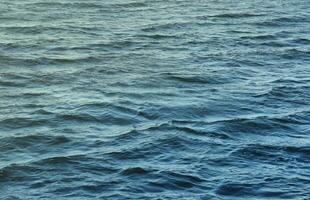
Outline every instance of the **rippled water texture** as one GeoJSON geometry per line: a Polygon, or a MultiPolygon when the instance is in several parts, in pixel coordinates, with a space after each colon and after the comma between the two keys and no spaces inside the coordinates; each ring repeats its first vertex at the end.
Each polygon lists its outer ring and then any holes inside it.
{"type": "Polygon", "coordinates": [[[310,0],[178,0],[109,0],[0,0],[0,199],[165,199],[203,199],[207,200],[270,199],[310,200],[310,7],[310,0]]]}

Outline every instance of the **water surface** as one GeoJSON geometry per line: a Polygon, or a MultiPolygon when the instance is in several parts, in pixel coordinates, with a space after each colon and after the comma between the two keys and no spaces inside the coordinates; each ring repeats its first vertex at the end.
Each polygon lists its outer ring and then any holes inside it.
{"type": "Polygon", "coordinates": [[[310,194],[310,0],[242,0],[167,0],[132,0],[90,1],[74,0],[1,0],[0,8],[0,199],[200,199],[230,200],[247,199],[286,199],[309,200],[310,194]]]}

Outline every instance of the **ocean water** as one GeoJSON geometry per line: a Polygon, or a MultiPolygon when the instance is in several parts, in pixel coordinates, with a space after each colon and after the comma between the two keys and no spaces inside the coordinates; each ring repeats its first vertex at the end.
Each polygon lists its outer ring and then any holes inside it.
{"type": "Polygon", "coordinates": [[[310,200],[310,0],[153,0],[1,0],[0,5],[0,200],[55,199],[151,199],[260,200],[271,199],[310,200]]]}

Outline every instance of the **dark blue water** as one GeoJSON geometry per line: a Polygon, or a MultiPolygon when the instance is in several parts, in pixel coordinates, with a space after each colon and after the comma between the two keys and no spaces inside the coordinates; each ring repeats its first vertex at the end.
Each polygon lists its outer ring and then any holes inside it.
{"type": "Polygon", "coordinates": [[[310,200],[310,0],[243,0],[155,0],[113,0],[109,1],[87,0],[1,0],[0,5],[0,199],[176,199],[234,200],[245,199],[285,199],[310,200]]]}

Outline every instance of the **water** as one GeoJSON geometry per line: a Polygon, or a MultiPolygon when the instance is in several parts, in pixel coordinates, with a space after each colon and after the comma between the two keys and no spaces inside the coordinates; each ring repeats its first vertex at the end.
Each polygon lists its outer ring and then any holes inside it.
{"type": "Polygon", "coordinates": [[[310,200],[310,5],[310,0],[244,0],[172,1],[114,0],[110,1],[92,0],[87,1],[77,0],[1,0],[0,8],[0,199],[198,199],[232,200],[245,199],[287,199],[310,200]]]}

